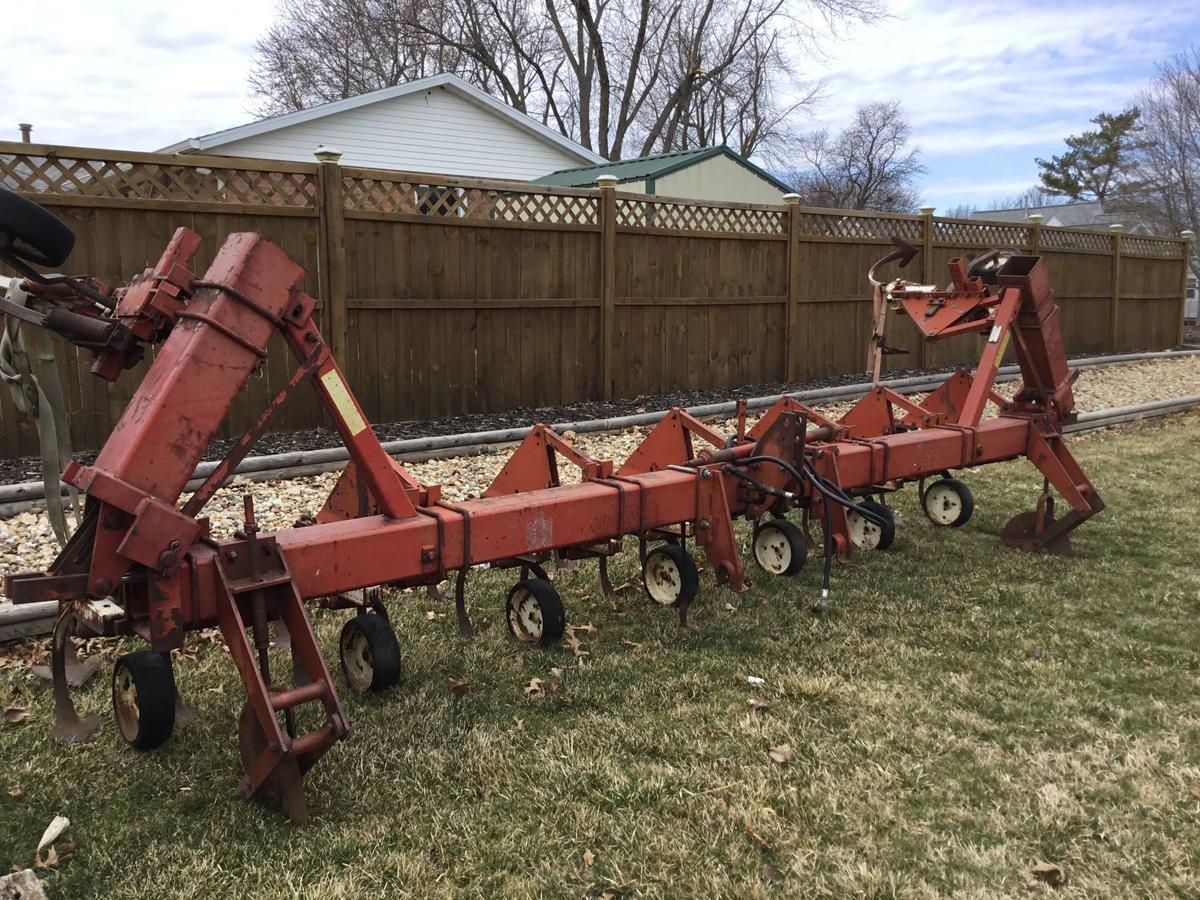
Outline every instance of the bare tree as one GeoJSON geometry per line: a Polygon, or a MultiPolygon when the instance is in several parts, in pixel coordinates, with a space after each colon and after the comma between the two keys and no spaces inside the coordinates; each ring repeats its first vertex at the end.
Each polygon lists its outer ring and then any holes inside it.
{"type": "MultiPolygon", "coordinates": [[[[1193,47],[1161,66],[1154,82],[1137,100],[1142,110],[1143,132],[1136,159],[1140,184],[1136,190],[1122,195],[1118,202],[1121,207],[1133,209],[1163,231],[1173,234],[1185,229],[1200,230],[1200,47],[1193,47]]],[[[1192,265],[1194,273],[1200,278],[1200,264],[1193,256],[1192,265]]]]}
{"type": "Polygon", "coordinates": [[[849,127],[835,136],[823,129],[807,136],[801,141],[801,154],[808,167],[792,175],[792,180],[805,205],[835,208],[887,211],[914,211],[918,202],[918,187],[915,180],[927,170],[919,162],[919,149],[910,146],[911,131],[898,101],[880,101],[859,106],[849,127]]]}
{"type": "Polygon", "coordinates": [[[414,21],[419,11],[436,18],[437,10],[430,7],[417,8],[415,0],[285,0],[271,29],[257,42],[250,79],[252,91],[260,100],[259,112],[265,115],[279,114],[393,85],[443,70],[459,70],[462,56],[444,47],[431,47],[414,21]]]}
{"type": "Polygon", "coordinates": [[[791,63],[799,49],[817,49],[824,34],[842,23],[868,21],[882,14],[882,0],[282,0],[277,22],[257,44],[251,84],[265,114],[287,111],[388,86],[438,71],[454,72],[610,159],[727,142],[745,155],[786,151],[792,115],[815,98],[814,88],[801,82],[791,63]]]}

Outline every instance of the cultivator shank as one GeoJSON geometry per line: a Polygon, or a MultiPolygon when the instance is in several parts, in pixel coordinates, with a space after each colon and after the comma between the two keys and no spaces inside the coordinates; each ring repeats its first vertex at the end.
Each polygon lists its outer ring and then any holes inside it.
{"type": "MultiPolygon", "coordinates": [[[[180,228],[157,266],[117,296],[115,313],[96,317],[137,340],[109,342],[97,352],[96,372],[114,377],[147,342],[163,346],[94,464],[70,464],[62,478],[88,496],[84,522],[47,572],[10,577],[6,591],[15,602],[58,600],[66,623],[56,644],[56,709],[65,736],[83,734],[61,675],[67,623],[90,633],[142,635],[166,666],[130,659],[124,671],[144,704],[170,673],[168,655],[191,630],[219,626],[248,694],[239,733],[245,772],[240,793],[272,801],[296,821],[307,819],[301,777],[350,727],[304,609],[308,600],[358,608],[339,641],[346,678],[358,690],[388,686],[398,676],[399,650],[381,604],[355,599],[358,589],[435,585],[455,574],[460,630],[471,633],[464,596],[468,573],[479,565],[521,570],[505,613],[515,639],[548,647],[562,639],[566,613],[542,566],[552,559],[598,559],[608,589],[606,564],[627,536],[637,539],[647,594],[685,620],[698,588],[698,545],[717,582],[739,592],[748,586],[733,523],[741,517],[754,523],[753,553],[765,572],[792,576],[805,562],[810,521],[819,525],[825,547],[824,603],[832,558],[889,543],[895,526],[886,507],[873,500],[909,482],[921,482],[927,511],[936,524],[961,524],[970,492],[954,479],[923,483],[953,470],[1028,456],[1048,485],[1036,509],[1010,522],[1004,540],[1031,550],[1062,550],[1069,531],[1103,506],[1063,443],[1060,427],[1073,413],[1071,383],[1051,293],[1037,256],[952,263],[950,291],[898,281],[878,286],[880,300],[903,310],[929,339],[971,332],[986,335],[977,371],[958,373],[919,403],[878,386],[837,422],[785,396],[748,429],[743,405],[735,433],[725,436],[679,409],[670,410],[623,465],[592,458],[545,425],[535,425],[483,496],[449,503],[436,485],[422,485],[384,452],[312,320],[314,301],[299,289],[303,270],[259,235],[232,234],[202,278],[189,271],[199,238],[180,228]],[[261,534],[247,497],[244,529],[232,539],[213,539],[201,509],[297,386],[312,384],[352,458],[314,524],[261,534]],[[298,363],[297,373],[204,487],[180,504],[187,481],[275,333],[281,333],[298,363]],[[1024,381],[1012,402],[994,393],[995,370],[1011,339],[1024,381]],[[271,628],[291,641],[292,678],[271,672],[271,628]],[[316,709],[320,724],[304,733],[297,709],[316,709]],[[1049,486],[1070,509],[1056,520],[1049,486]],[[578,479],[563,483],[562,465],[575,468],[578,479]],[[998,416],[983,419],[986,404],[998,405],[998,416]],[[786,517],[800,511],[804,528],[786,517]]],[[[166,711],[144,706],[122,733],[135,746],[158,743],[166,711]]]]}

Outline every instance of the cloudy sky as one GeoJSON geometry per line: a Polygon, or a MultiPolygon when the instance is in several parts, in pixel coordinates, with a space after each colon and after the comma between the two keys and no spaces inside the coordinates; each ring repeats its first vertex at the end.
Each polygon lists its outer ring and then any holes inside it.
{"type": "MultiPolygon", "coordinates": [[[[1062,135],[1081,131],[1098,111],[1116,111],[1153,76],[1155,63],[1200,40],[1200,4],[1195,0],[1158,0],[956,3],[923,0],[888,0],[892,18],[872,27],[859,27],[826,46],[826,59],[811,61],[806,68],[825,79],[825,98],[816,119],[836,127],[859,102],[901,97],[929,172],[923,186],[925,199],[941,209],[957,203],[979,204],[1019,192],[1036,180],[1034,158],[1060,151],[1062,135]]],[[[0,136],[16,138],[18,122],[33,122],[35,139],[49,143],[147,150],[250,120],[252,103],[246,90],[251,45],[272,21],[275,0],[206,0],[201,5],[130,0],[117,4],[62,0],[46,5],[12,0],[0,23],[6,61],[0,68],[0,136]]]]}

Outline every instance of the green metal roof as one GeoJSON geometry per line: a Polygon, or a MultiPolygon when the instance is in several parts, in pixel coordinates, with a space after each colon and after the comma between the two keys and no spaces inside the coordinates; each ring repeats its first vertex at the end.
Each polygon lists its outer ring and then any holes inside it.
{"type": "Polygon", "coordinates": [[[725,146],[721,145],[673,152],[591,166],[560,170],[536,179],[532,183],[550,186],[569,187],[584,187],[593,186],[600,175],[612,175],[622,182],[657,178],[715,156],[724,155],[773,184],[785,193],[791,191],[790,186],[725,146]]]}

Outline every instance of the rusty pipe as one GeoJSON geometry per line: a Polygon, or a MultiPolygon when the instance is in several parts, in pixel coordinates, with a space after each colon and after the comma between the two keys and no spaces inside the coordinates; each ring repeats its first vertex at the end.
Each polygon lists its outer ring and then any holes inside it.
{"type": "MultiPolygon", "coordinates": [[[[752,442],[721,449],[706,449],[701,451],[698,456],[686,462],[685,466],[699,466],[725,462],[732,462],[753,455],[757,444],[752,442]]],[[[820,426],[807,431],[805,437],[805,444],[825,442],[833,439],[836,430],[830,426],[820,426]]]]}

